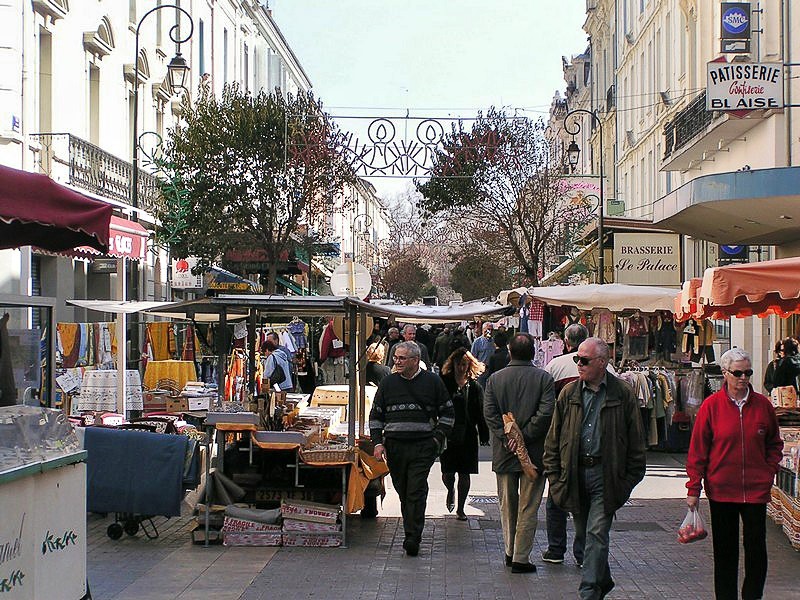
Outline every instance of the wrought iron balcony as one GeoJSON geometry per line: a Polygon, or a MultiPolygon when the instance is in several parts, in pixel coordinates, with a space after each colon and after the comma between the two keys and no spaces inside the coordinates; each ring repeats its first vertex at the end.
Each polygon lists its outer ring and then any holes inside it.
{"type": "MultiPolygon", "coordinates": [[[[106,198],[131,204],[131,191],[133,168],[132,164],[119,158],[87,141],[68,133],[42,133],[30,135],[41,143],[41,150],[38,156],[39,168],[41,172],[56,179],[106,198]]],[[[155,176],[140,169],[138,183],[138,207],[151,213],[160,194],[159,180],[155,176]]]]}
{"type": "Polygon", "coordinates": [[[706,92],[702,91],[688,106],[678,113],[674,119],[666,124],[664,129],[665,147],[664,159],[668,158],[675,152],[687,145],[697,136],[705,131],[718,115],[714,111],[706,111],[706,92]]]}

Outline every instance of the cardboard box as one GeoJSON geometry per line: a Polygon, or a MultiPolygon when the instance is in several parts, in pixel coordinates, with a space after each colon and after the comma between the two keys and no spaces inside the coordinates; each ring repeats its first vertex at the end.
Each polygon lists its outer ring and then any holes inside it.
{"type": "Polygon", "coordinates": [[[166,412],[171,413],[189,412],[189,406],[188,399],[179,396],[177,397],[167,397],[165,404],[166,406],[166,412]]]}
{"type": "Polygon", "coordinates": [[[341,524],[337,523],[319,523],[303,521],[292,519],[283,519],[283,531],[286,532],[329,532],[328,533],[341,531],[341,524]]]}
{"type": "Polygon", "coordinates": [[[283,546],[294,547],[340,547],[342,542],[342,537],[340,533],[322,534],[317,534],[297,532],[282,533],[282,540],[283,546]]]}
{"type": "Polygon", "coordinates": [[[184,398],[186,398],[188,402],[188,411],[209,410],[211,405],[212,397],[210,396],[205,396],[195,397],[189,396],[184,398]]]}
{"type": "Polygon", "coordinates": [[[255,532],[246,531],[242,532],[223,532],[223,545],[228,546],[282,546],[282,535],[280,531],[276,532],[255,532]]]}
{"type": "Polygon", "coordinates": [[[336,524],[341,508],[337,505],[332,505],[310,502],[299,500],[284,500],[281,505],[281,512],[284,519],[288,518],[297,520],[320,523],[336,524]]]}

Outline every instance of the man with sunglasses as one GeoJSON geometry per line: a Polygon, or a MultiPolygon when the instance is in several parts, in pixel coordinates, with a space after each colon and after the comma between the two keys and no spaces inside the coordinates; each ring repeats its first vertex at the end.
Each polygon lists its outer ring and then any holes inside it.
{"type": "Polygon", "coordinates": [[[631,387],[607,371],[610,354],[609,345],[600,338],[592,337],[580,344],[574,357],[579,379],[566,385],[559,395],[553,415],[552,423],[545,442],[544,464],[553,500],[560,508],[573,514],[577,537],[585,539],[582,579],[579,588],[579,597],[586,600],[604,598],[614,587],[608,562],[610,527],[616,511],[628,500],[633,489],[644,477],[646,465],[645,449],[638,401],[631,387]]]}
{"type": "Polygon", "coordinates": [[[782,458],[783,445],[774,408],[768,398],[755,392],[749,382],[753,372],[749,354],[740,348],[732,348],[719,357],[724,379],[723,388],[704,400],[697,415],[686,462],[687,482],[687,504],[690,510],[697,510],[701,490],[704,484],[710,508],[713,549],[715,594],[717,599],[734,599],[739,597],[738,581],[739,565],[739,525],[741,520],[743,532],[744,559],[744,578],[740,596],[745,600],[762,599],[767,572],[766,507],[770,500],[772,484],[782,458]]]}
{"type": "Polygon", "coordinates": [[[375,445],[373,454],[376,459],[386,461],[396,490],[400,499],[405,537],[403,548],[408,556],[418,556],[424,526],[429,474],[436,457],[441,454],[455,422],[454,405],[441,377],[420,367],[420,347],[413,341],[404,341],[395,346],[393,372],[382,379],[375,395],[369,417],[370,436],[375,445]]]}

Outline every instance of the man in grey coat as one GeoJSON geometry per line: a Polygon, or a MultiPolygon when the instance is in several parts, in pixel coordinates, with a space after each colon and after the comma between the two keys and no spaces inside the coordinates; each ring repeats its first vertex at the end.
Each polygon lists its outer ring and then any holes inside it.
{"type": "Polygon", "coordinates": [[[511,359],[507,367],[491,375],[487,383],[484,398],[484,415],[492,437],[492,468],[496,474],[502,527],[504,536],[506,565],[512,567],[512,573],[536,572],[536,567],[529,561],[538,522],[537,514],[543,494],[545,481],[542,462],[544,443],[550,424],[554,407],[554,381],[546,371],[533,366],[534,340],[529,334],[522,333],[515,336],[509,346],[511,359]],[[535,481],[523,474],[521,464],[514,451],[515,446],[504,433],[502,415],[510,412],[522,431],[528,453],[539,474],[535,481]]]}

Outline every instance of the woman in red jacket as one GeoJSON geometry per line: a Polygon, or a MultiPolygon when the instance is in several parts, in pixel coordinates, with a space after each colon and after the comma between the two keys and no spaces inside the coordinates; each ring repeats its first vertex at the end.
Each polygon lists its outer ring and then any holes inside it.
{"type": "Polygon", "coordinates": [[[745,576],[741,591],[743,600],[754,600],[762,597],[767,571],[766,528],[766,506],[770,499],[771,487],[781,459],[783,446],[774,409],[766,397],[755,392],[749,382],[753,372],[749,353],[734,347],[722,355],[720,362],[724,377],[724,384],[721,390],[705,399],[698,413],[692,435],[686,466],[688,477],[687,505],[692,509],[697,509],[701,488],[704,483],[710,507],[713,543],[715,592],[717,600],[736,600],[738,596],[739,520],[742,520],[745,561],[745,576]]]}

